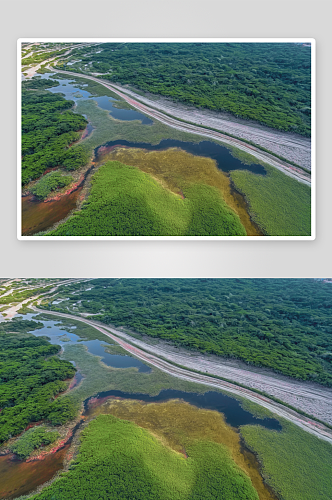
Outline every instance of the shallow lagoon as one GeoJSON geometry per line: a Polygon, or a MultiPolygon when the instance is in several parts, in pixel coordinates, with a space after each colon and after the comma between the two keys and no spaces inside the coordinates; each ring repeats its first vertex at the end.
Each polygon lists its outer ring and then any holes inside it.
{"type": "MultiPolygon", "coordinates": [[[[117,398],[134,399],[146,402],[162,402],[172,399],[181,399],[198,407],[217,411],[223,413],[228,424],[234,427],[250,424],[258,424],[270,429],[281,431],[281,426],[277,420],[272,418],[257,418],[241,407],[238,401],[222,393],[214,391],[208,391],[202,395],[178,390],[168,389],[162,391],[156,396],[152,396],[142,393],[126,393],[122,391],[115,390],[99,393],[84,402],[84,414],[87,418],[94,408],[109,398],[117,398]]],[[[53,477],[55,473],[61,470],[72,438],[54,454],[47,455],[45,459],[29,462],[13,461],[7,456],[0,457],[0,498],[13,499],[23,494],[27,494],[53,477]]],[[[75,327],[67,328],[61,325],[61,318],[57,320],[43,320],[44,328],[31,332],[37,336],[47,336],[52,344],[59,344],[64,350],[69,344],[83,343],[91,354],[102,357],[102,361],[109,366],[124,368],[135,366],[139,368],[138,372],[150,372],[150,368],[139,360],[129,356],[113,355],[105,352],[103,342],[98,340],[83,341],[75,332],[75,327]]],[[[39,321],[38,315],[30,313],[20,317],[24,319],[39,321]]],[[[75,387],[82,379],[81,374],[77,373],[71,384],[71,388],[75,387]]],[[[80,423],[75,428],[74,433],[79,429],[80,423]]]]}
{"type": "MultiPolygon", "coordinates": [[[[139,372],[147,373],[151,372],[151,368],[138,359],[132,357],[127,355],[114,355],[105,351],[105,346],[110,345],[98,340],[82,340],[77,334],[73,333],[74,328],[66,329],[66,327],[59,325],[60,319],[59,320],[53,321],[40,321],[44,324],[44,328],[32,332],[36,337],[45,336],[49,338],[50,343],[58,345],[65,349],[66,345],[77,343],[85,345],[89,353],[102,358],[101,361],[107,365],[116,368],[124,368],[137,367],[139,372]]],[[[33,314],[24,315],[24,319],[34,319],[35,315],[33,314]]],[[[35,319],[39,322],[38,318],[35,319]]]]}
{"type": "MultiPolygon", "coordinates": [[[[98,393],[97,399],[92,406],[98,405],[98,398],[102,403],[108,398],[119,398],[143,401],[147,403],[164,402],[171,399],[181,399],[199,408],[217,411],[224,414],[226,423],[234,427],[238,427],[242,425],[255,425],[259,424],[268,429],[280,431],[282,428],[278,420],[271,418],[265,418],[263,419],[253,416],[250,412],[243,409],[237,400],[220,392],[212,391],[205,392],[204,394],[199,394],[177,390],[168,389],[162,391],[156,396],[151,396],[147,394],[139,393],[126,393],[122,391],[113,390],[98,393]]],[[[89,398],[85,402],[86,413],[89,415],[89,398]]]]}
{"type": "Polygon", "coordinates": [[[96,102],[98,106],[102,109],[110,111],[111,116],[116,119],[125,121],[140,120],[142,124],[148,125],[152,125],[153,121],[143,114],[133,109],[121,109],[112,105],[120,100],[107,96],[102,96],[96,97],[86,90],[83,89],[81,84],[75,83],[75,81],[71,79],[57,79],[56,74],[54,73],[46,73],[40,77],[43,79],[53,79],[60,82],[59,86],[45,89],[53,93],[59,93],[64,94],[65,99],[72,100],[76,103],[80,99],[90,99],[96,102]]]}
{"type": "MultiPolygon", "coordinates": [[[[156,145],[140,142],[131,142],[119,139],[105,143],[95,149],[95,157],[99,161],[109,149],[118,145],[134,148],[142,148],[148,150],[164,150],[170,148],[179,148],[194,155],[210,158],[216,161],[218,168],[228,173],[234,170],[247,170],[262,176],[266,175],[266,171],[262,165],[257,164],[245,165],[238,159],[231,155],[230,151],[224,146],[208,140],[194,143],[171,139],[165,139],[156,145]]],[[[54,224],[64,219],[77,205],[79,194],[76,191],[59,199],[46,203],[38,201],[32,197],[22,198],[22,234],[28,236],[50,229],[54,224]]],[[[153,124],[152,120],[136,110],[121,109],[114,107],[113,103],[120,102],[111,97],[105,96],[94,97],[84,88],[87,84],[77,84],[75,80],[58,78],[59,85],[48,90],[54,93],[62,93],[66,99],[72,100],[76,103],[80,100],[94,100],[100,108],[108,110],[113,118],[125,121],[140,120],[141,124],[153,124]]],[[[56,73],[46,73],[41,76],[42,79],[57,79],[56,73]]],[[[89,122],[84,138],[88,137],[94,131],[92,126],[89,122]]],[[[241,197],[241,203],[245,203],[241,197]]]]}

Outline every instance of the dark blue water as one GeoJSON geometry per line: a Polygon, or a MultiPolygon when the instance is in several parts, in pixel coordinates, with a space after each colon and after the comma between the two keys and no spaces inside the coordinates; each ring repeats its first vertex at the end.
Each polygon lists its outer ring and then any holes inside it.
{"type": "MultiPolygon", "coordinates": [[[[199,143],[194,143],[171,139],[164,139],[157,145],[152,145],[148,143],[136,143],[123,140],[111,141],[94,149],[97,160],[99,147],[111,147],[117,145],[147,149],[148,150],[161,150],[173,147],[178,147],[194,155],[210,158],[215,160],[219,169],[227,173],[234,170],[247,170],[259,175],[266,175],[266,171],[264,167],[258,164],[246,165],[232,155],[226,147],[214,142],[208,141],[202,141],[199,143]]],[[[51,92],[64,94],[65,98],[77,102],[78,99],[92,99],[97,102],[98,106],[103,109],[108,110],[115,119],[126,121],[139,120],[144,124],[152,125],[153,121],[149,118],[135,110],[119,109],[112,105],[117,100],[107,96],[95,97],[91,96],[91,93],[78,87],[74,80],[66,79],[65,80],[59,79],[59,86],[48,89],[51,92]],[[77,97],[78,93],[83,97],[77,97]]],[[[52,73],[46,73],[40,78],[47,78],[56,79],[56,74],[52,73]]]]}
{"type": "MultiPolygon", "coordinates": [[[[76,334],[71,331],[73,329],[64,330],[60,328],[66,328],[60,324],[60,321],[44,321],[43,319],[44,328],[32,332],[34,336],[40,337],[44,336],[48,337],[50,344],[59,345],[64,349],[71,344],[76,343],[85,345],[90,353],[101,357],[103,362],[108,366],[116,368],[124,368],[137,367],[139,372],[149,373],[151,372],[151,368],[138,359],[125,355],[114,355],[106,352],[104,348],[111,344],[106,344],[99,340],[83,340],[76,334]]],[[[39,321],[35,314],[27,314],[22,319],[26,319],[39,321]]]]}
{"type": "Polygon", "coordinates": [[[264,167],[258,164],[247,165],[243,164],[240,160],[232,156],[230,152],[226,147],[210,141],[203,141],[198,143],[194,143],[171,139],[163,139],[158,145],[152,145],[148,143],[138,142],[131,142],[124,140],[109,141],[103,145],[99,146],[94,150],[96,159],[100,160],[104,154],[107,154],[107,149],[117,145],[144,149],[154,151],[164,150],[170,148],[180,148],[194,155],[210,158],[215,160],[219,169],[225,172],[229,172],[235,170],[247,170],[256,174],[262,175],[266,175],[266,171],[264,167]],[[100,152],[98,151],[102,148],[100,152]]]}
{"type": "MultiPolygon", "coordinates": [[[[281,431],[282,427],[278,420],[271,418],[266,418],[262,419],[254,416],[249,412],[243,409],[238,401],[219,392],[211,391],[201,394],[190,393],[172,389],[163,390],[156,396],[152,396],[140,393],[130,393],[114,390],[98,393],[96,398],[117,397],[134,400],[140,400],[149,403],[166,401],[170,399],[181,399],[197,407],[217,411],[224,414],[226,422],[230,425],[234,427],[251,424],[255,425],[259,424],[268,429],[281,431]]],[[[89,408],[89,397],[84,403],[85,410],[88,414],[89,408]]]]}
{"type": "MultiPolygon", "coordinates": [[[[219,392],[213,391],[209,391],[203,394],[190,393],[183,391],[168,389],[162,391],[156,396],[140,393],[128,393],[117,390],[113,390],[99,393],[94,397],[101,399],[107,397],[120,397],[126,399],[134,399],[143,401],[148,403],[166,401],[170,399],[181,399],[189,403],[198,407],[217,411],[224,414],[227,423],[234,427],[251,424],[258,424],[270,429],[279,431],[283,428],[275,418],[266,418],[262,419],[254,416],[248,411],[244,410],[236,399],[219,392]]],[[[97,340],[84,341],[76,334],[72,332],[75,328],[69,330],[61,330],[61,319],[54,321],[41,321],[44,325],[44,328],[32,332],[36,337],[45,336],[49,338],[50,343],[60,345],[65,349],[67,344],[80,343],[84,344],[90,353],[97,356],[101,356],[103,362],[109,366],[120,368],[137,367],[139,372],[151,372],[150,368],[139,360],[130,356],[114,355],[105,352],[104,348],[108,346],[101,341],[97,340]],[[70,341],[63,340],[67,337],[70,341]]],[[[34,312],[20,317],[22,319],[39,321],[38,316],[34,312]]],[[[89,398],[84,401],[85,412],[88,413],[89,409],[89,398]]],[[[83,376],[78,372],[76,376],[78,384],[83,376]]]]}
{"type": "Polygon", "coordinates": [[[81,99],[93,99],[101,109],[108,110],[113,118],[124,121],[140,120],[142,124],[150,125],[154,124],[152,120],[143,114],[133,109],[120,109],[113,106],[113,103],[118,102],[115,98],[107,96],[96,97],[92,96],[90,92],[78,87],[79,84],[74,81],[76,80],[66,79],[61,79],[57,80],[55,73],[46,73],[40,77],[43,79],[54,79],[59,81],[59,86],[46,89],[53,93],[62,93],[66,99],[76,102],[81,99]]]}

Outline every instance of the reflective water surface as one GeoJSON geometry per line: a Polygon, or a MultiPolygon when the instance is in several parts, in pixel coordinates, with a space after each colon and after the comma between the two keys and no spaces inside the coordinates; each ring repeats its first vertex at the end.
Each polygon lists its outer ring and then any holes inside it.
{"type": "MultiPolygon", "coordinates": [[[[270,429],[281,431],[281,426],[275,418],[257,418],[242,408],[237,400],[216,391],[209,391],[204,394],[196,394],[172,389],[162,390],[156,397],[141,393],[128,393],[117,390],[102,392],[84,401],[84,415],[88,417],[93,412],[93,408],[111,397],[130,399],[136,399],[146,402],[162,402],[171,399],[181,399],[200,408],[215,410],[224,414],[226,422],[234,427],[249,424],[258,424],[270,429]]],[[[56,472],[63,468],[66,455],[70,447],[71,437],[69,442],[62,448],[54,453],[48,455],[42,460],[27,462],[12,459],[13,455],[0,456],[0,499],[12,499],[31,492],[40,485],[52,479],[56,472]]],[[[51,343],[61,345],[64,350],[68,344],[83,343],[91,354],[102,357],[103,362],[110,366],[121,368],[134,366],[138,367],[140,372],[147,372],[152,370],[139,360],[123,355],[112,355],[104,351],[105,344],[98,340],[83,341],[74,331],[76,327],[70,328],[61,325],[60,320],[41,320],[45,327],[32,333],[37,336],[48,336],[51,343]]],[[[71,389],[82,381],[82,376],[78,371],[71,384],[71,389]]],[[[20,318],[25,319],[40,321],[39,317],[34,314],[26,314],[20,318]]],[[[80,423],[75,428],[73,434],[79,429],[80,423]]]]}
{"type": "Polygon", "coordinates": [[[219,169],[225,172],[229,172],[235,170],[247,170],[256,174],[262,175],[266,175],[266,169],[261,165],[257,164],[245,165],[239,159],[234,157],[226,147],[210,141],[202,141],[198,143],[194,143],[171,139],[163,139],[156,145],[140,142],[130,142],[126,140],[120,140],[110,141],[102,145],[95,148],[95,157],[97,161],[100,161],[104,155],[108,153],[110,149],[116,146],[121,146],[144,149],[152,151],[157,151],[172,148],[179,148],[193,155],[211,158],[215,160],[219,169]]]}
{"type": "Polygon", "coordinates": [[[49,88],[48,90],[53,93],[62,93],[66,99],[75,101],[76,102],[80,99],[91,99],[95,101],[100,108],[109,111],[113,118],[125,121],[140,120],[142,124],[150,125],[154,123],[152,120],[140,112],[133,109],[120,109],[112,105],[115,103],[120,101],[119,100],[105,95],[106,96],[95,97],[89,92],[81,88],[82,86],[75,82],[75,80],[69,79],[62,79],[57,80],[57,75],[54,73],[46,73],[40,77],[43,79],[51,79],[59,81],[59,86],[49,88]]]}

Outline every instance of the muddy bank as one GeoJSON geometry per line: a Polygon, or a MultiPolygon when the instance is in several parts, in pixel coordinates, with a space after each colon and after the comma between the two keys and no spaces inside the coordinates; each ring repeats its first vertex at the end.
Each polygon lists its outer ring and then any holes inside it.
{"type": "Polygon", "coordinates": [[[71,193],[58,199],[46,203],[37,200],[31,195],[22,198],[22,235],[29,236],[46,230],[56,223],[63,219],[74,209],[75,209],[82,190],[82,186],[71,193]]]}
{"type": "Polygon", "coordinates": [[[58,193],[52,197],[43,200],[39,200],[32,195],[22,196],[22,236],[29,236],[41,232],[46,231],[47,229],[51,230],[53,226],[68,217],[82,202],[86,195],[86,188],[83,192],[84,185],[86,180],[95,167],[93,161],[79,176],[74,184],[73,184],[63,193],[58,193]]]}
{"type": "MultiPolygon", "coordinates": [[[[19,496],[42,490],[46,486],[52,483],[63,470],[67,470],[70,462],[76,455],[79,450],[80,435],[81,431],[91,419],[102,413],[112,413],[119,417],[134,421],[139,425],[152,431],[158,431],[159,421],[164,413],[165,408],[175,408],[175,412],[166,419],[168,423],[174,419],[172,426],[174,433],[181,422],[188,422],[187,418],[180,422],[180,408],[194,414],[198,419],[191,432],[199,429],[209,434],[213,426],[198,426],[201,420],[208,417],[213,420],[220,420],[221,427],[216,434],[221,441],[232,450],[233,457],[251,478],[260,494],[261,499],[271,500],[275,498],[270,490],[269,493],[263,484],[259,469],[259,464],[252,453],[242,445],[242,449],[239,448],[239,435],[237,430],[225,422],[230,421],[235,426],[251,423],[258,423],[268,428],[281,429],[279,422],[274,419],[258,419],[240,407],[237,401],[219,393],[209,391],[203,395],[172,390],[164,390],[156,396],[150,396],[146,394],[131,394],[116,390],[101,393],[87,399],[84,403],[84,410],[74,422],[65,429],[66,433],[55,445],[44,450],[38,450],[25,461],[19,461],[12,453],[0,457],[0,499],[13,499],[19,496]],[[143,415],[151,410],[157,412],[159,417],[156,421],[153,415],[147,420],[151,423],[147,426],[143,415]],[[128,414],[129,409],[133,410],[133,414],[128,414]],[[232,443],[228,441],[231,435],[232,443]],[[135,411],[138,407],[139,412],[135,411]]],[[[174,443],[171,435],[166,433],[170,441],[167,445],[184,453],[183,443],[174,443]]]]}
{"type": "Polygon", "coordinates": [[[36,489],[40,484],[44,484],[52,478],[56,472],[62,468],[65,456],[71,444],[67,444],[60,450],[53,454],[46,456],[44,460],[28,462],[22,462],[18,460],[11,460],[9,456],[0,456],[0,499],[12,499],[19,496],[24,495],[36,489]]]}

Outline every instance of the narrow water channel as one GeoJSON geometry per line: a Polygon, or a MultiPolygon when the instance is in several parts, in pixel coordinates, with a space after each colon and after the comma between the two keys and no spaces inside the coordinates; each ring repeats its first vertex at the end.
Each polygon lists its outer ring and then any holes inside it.
{"type": "MultiPolygon", "coordinates": [[[[232,156],[229,150],[224,146],[207,140],[195,143],[171,139],[165,139],[156,145],[140,142],[132,142],[124,140],[110,141],[96,148],[94,152],[96,160],[100,162],[105,154],[116,145],[134,148],[141,148],[152,151],[157,151],[176,147],[194,155],[215,159],[218,168],[227,173],[237,169],[249,171],[259,175],[266,175],[266,171],[262,165],[257,164],[245,165],[238,159],[232,156]]],[[[46,203],[36,200],[33,196],[22,197],[22,235],[29,236],[45,231],[50,228],[56,223],[64,219],[77,205],[78,198],[82,188],[82,187],[58,200],[46,203]]],[[[67,99],[75,101],[93,99],[99,107],[109,111],[113,118],[126,121],[133,120],[140,120],[143,125],[150,125],[154,122],[143,114],[135,110],[121,109],[114,106],[115,102],[122,102],[108,96],[94,96],[73,80],[67,79],[58,79],[60,85],[47,89],[53,93],[61,93],[67,99]]],[[[262,235],[261,231],[249,221],[250,229],[246,228],[249,235],[262,235]]],[[[240,204],[248,219],[246,204],[242,196],[237,192],[240,204]]],[[[55,73],[47,73],[41,76],[42,79],[57,78],[55,73]]],[[[85,137],[91,134],[93,127],[89,122],[85,137]]]]}
{"type": "Polygon", "coordinates": [[[118,102],[123,102],[118,99],[104,95],[105,96],[95,96],[88,91],[84,89],[82,85],[77,83],[71,79],[59,79],[58,75],[54,73],[46,73],[40,78],[45,79],[54,79],[59,81],[59,85],[45,90],[47,90],[53,93],[62,93],[66,99],[75,101],[87,99],[95,101],[100,109],[108,110],[113,118],[123,121],[127,121],[140,120],[143,125],[152,125],[153,121],[145,115],[134,109],[125,109],[117,108],[115,104],[118,102]]]}
{"type": "MultiPolygon", "coordinates": [[[[42,321],[44,328],[32,332],[36,337],[47,336],[50,343],[61,346],[64,350],[67,345],[72,345],[77,343],[86,347],[89,353],[101,357],[101,361],[108,366],[116,368],[127,368],[134,367],[138,368],[138,372],[145,373],[151,373],[151,368],[140,360],[128,355],[111,354],[105,351],[105,349],[109,344],[96,339],[92,340],[83,340],[80,336],[73,333],[72,329],[67,329],[59,324],[60,318],[59,321],[42,321]]],[[[34,314],[29,314],[22,317],[25,319],[30,319],[34,317],[34,314]]],[[[74,331],[77,328],[73,328],[74,331]]]]}
{"type": "MultiPolygon", "coordinates": [[[[198,407],[217,411],[224,414],[227,424],[237,428],[242,425],[257,424],[280,432],[281,426],[275,418],[257,418],[242,408],[237,400],[216,391],[209,391],[203,394],[190,393],[171,389],[167,389],[154,396],[142,393],[128,393],[117,390],[101,392],[85,400],[83,416],[87,418],[93,413],[93,409],[110,398],[120,398],[143,401],[147,403],[156,402],[162,402],[172,399],[181,399],[198,407]]],[[[48,455],[42,460],[27,462],[12,459],[12,455],[0,456],[0,499],[10,500],[29,493],[33,491],[39,486],[53,478],[55,474],[63,468],[66,455],[70,447],[72,436],[69,442],[56,452],[48,455]]],[[[52,344],[58,344],[65,350],[67,345],[76,343],[85,345],[92,355],[100,356],[105,364],[118,368],[137,367],[139,372],[151,372],[150,368],[138,359],[123,355],[112,355],[104,351],[105,345],[101,340],[84,340],[73,331],[77,328],[67,328],[61,324],[61,318],[57,321],[49,320],[40,320],[36,314],[27,314],[22,316],[22,319],[41,321],[45,328],[31,332],[37,336],[47,336],[52,344]]],[[[82,375],[78,372],[70,385],[72,389],[82,381],[82,375]]],[[[73,434],[79,429],[80,423],[75,428],[73,434]]]]}
{"type": "Polygon", "coordinates": [[[162,402],[172,399],[181,399],[191,404],[200,408],[217,411],[223,414],[227,423],[233,427],[237,428],[243,425],[260,425],[268,429],[281,431],[282,427],[277,419],[271,418],[266,418],[262,419],[254,416],[248,411],[244,410],[236,399],[219,392],[213,391],[209,391],[203,394],[190,393],[178,390],[169,389],[160,391],[157,396],[152,396],[142,393],[128,393],[116,390],[107,391],[98,393],[94,398],[90,398],[85,401],[85,415],[89,415],[92,408],[102,403],[109,398],[119,398],[143,401],[147,403],[162,402]]]}
{"type": "Polygon", "coordinates": [[[123,146],[133,148],[145,149],[151,151],[158,151],[170,148],[179,148],[191,154],[208,158],[215,160],[219,169],[228,173],[235,170],[247,170],[253,173],[264,176],[266,175],[266,171],[264,167],[258,164],[244,165],[239,159],[234,157],[226,147],[210,141],[202,141],[198,143],[189,142],[171,139],[163,139],[156,145],[140,142],[131,142],[123,140],[110,141],[94,149],[97,162],[101,160],[103,156],[116,146],[123,146]]]}

